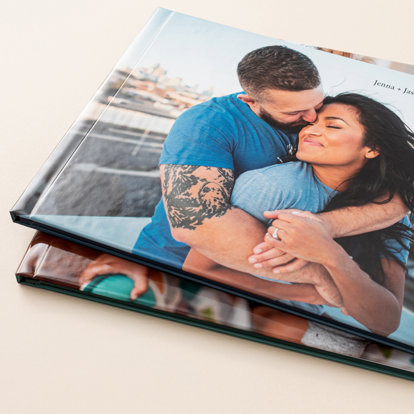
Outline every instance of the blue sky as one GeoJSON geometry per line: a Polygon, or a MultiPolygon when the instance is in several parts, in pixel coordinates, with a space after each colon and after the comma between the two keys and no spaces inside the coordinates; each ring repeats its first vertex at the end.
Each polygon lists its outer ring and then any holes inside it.
{"type": "Polygon", "coordinates": [[[147,25],[142,34],[135,41],[121,60],[123,66],[136,67],[148,67],[158,63],[166,69],[169,77],[181,77],[187,85],[199,85],[199,91],[214,86],[214,94],[218,96],[238,91],[240,87],[237,79],[236,70],[237,64],[242,57],[250,51],[266,45],[281,44],[294,48],[308,55],[314,62],[320,71],[324,88],[327,94],[335,94],[345,91],[352,91],[368,95],[390,106],[413,128],[414,124],[414,113],[411,109],[414,104],[414,95],[401,94],[406,87],[414,91],[414,76],[366,63],[319,51],[316,49],[263,36],[163,9],[159,9],[147,25]],[[395,86],[394,90],[373,86],[375,81],[395,86]],[[402,91],[397,92],[398,86],[402,91]]]}
{"type": "MultiPolygon", "coordinates": [[[[215,94],[221,95],[236,91],[240,89],[236,73],[237,64],[244,55],[250,51],[259,47],[284,42],[275,42],[275,39],[254,34],[237,29],[177,13],[169,14],[169,19],[161,32],[157,35],[156,25],[152,35],[158,36],[151,47],[139,62],[138,66],[151,66],[156,63],[160,63],[167,70],[170,77],[182,77],[186,83],[192,85],[199,84],[202,90],[214,86],[215,94]]],[[[135,62],[132,57],[128,64],[135,62]]]]}

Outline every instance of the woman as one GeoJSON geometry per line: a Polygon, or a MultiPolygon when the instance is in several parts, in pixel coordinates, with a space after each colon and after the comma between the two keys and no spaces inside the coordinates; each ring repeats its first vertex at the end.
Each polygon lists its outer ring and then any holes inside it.
{"type": "MultiPolygon", "coordinates": [[[[350,93],[326,98],[316,121],[301,130],[296,157],[300,162],[281,164],[242,174],[235,183],[231,202],[264,223],[263,211],[292,208],[314,212],[346,206],[361,205],[371,202],[386,202],[398,193],[410,211],[414,211],[414,136],[395,113],[373,99],[357,94],[350,93]]],[[[408,220],[376,232],[335,241],[318,221],[311,218],[297,216],[293,221],[278,220],[277,228],[271,228],[273,243],[279,249],[323,267],[326,276],[315,281],[310,274],[308,283],[314,283],[322,297],[331,305],[338,306],[373,332],[388,335],[398,327],[401,315],[404,287],[405,265],[407,246],[403,244],[407,238],[408,220]]],[[[218,272],[228,277],[239,273],[219,266],[192,249],[184,265],[183,270],[197,271],[210,276],[218,272]]],[[[269,274],[257,258],[256,273],[275,279],[297,282],[296,277],[269,274]]],[[[254,247],[246,236],[246,251],[254,247]]]]}

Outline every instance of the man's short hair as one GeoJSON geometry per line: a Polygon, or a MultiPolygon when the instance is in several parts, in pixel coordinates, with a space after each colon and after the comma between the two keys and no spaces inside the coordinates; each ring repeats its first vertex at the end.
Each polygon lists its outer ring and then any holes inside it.
{"type": "Polygon", "coordinates": [[[318,70],[310,58],[302,53],[284,46],[275,45],[264,47],[251,51],[239,62],[237,70],[240,83],[245,92],[257,99],[263,98],[262,91],[269,89],[275,89],[291,91],[299,91],[313,89],[319,86],[321,82],[318,70]]]}

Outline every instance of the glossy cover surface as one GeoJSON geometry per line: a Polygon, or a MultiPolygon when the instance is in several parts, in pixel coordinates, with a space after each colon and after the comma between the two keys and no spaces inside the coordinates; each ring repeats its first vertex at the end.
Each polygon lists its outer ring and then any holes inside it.
{"type": "Polygon", "coordinates": [[[205,271],[194,264],[183,271],[181,262],[169,259],[161,242],[157,253],[149,255],[140,250],[138,239],[143,228],[149,224],[155,207],[161,196],[160,175],[158,164],[165,140],[177,117],[193,106],[207,101],[213,97],[233,93],[241,90],[235,73],[238,61],[251,50],[267,45],[285,45],[303,53],[312,59],[320,73],[325,93],[331,95],[351,91],[366,95],[386,103],[410,126],[414,126],[414,116],[412,110],[414,83],[412,75],[394,70],[407,70],[398,64],[362,57],[342,55],[260,36],[166,10],[160,8],[117,64],[113,71],[69,131],[13,209],[12,216],[15,221],[163,270],[202,282],[262,303],[370,337],[406,350],[414,350],[414,285],[410,270],[413,261],[408,258],[408,273],[406,277],[404,305],[397,330],[381,335],[381,329],[373,329],[358,322],[358,318],[346,316],[337,307],[325,305],[322,311],[298,305],[298,301],[278,302],[270,290],[275,284],[247,276],[240,282],[219,277],[213,270],[205,271]]]}

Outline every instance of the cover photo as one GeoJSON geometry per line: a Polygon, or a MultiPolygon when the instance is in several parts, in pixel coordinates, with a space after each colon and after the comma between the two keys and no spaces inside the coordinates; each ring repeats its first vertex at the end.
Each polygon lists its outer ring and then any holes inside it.
{"type": "Polygon", "coordinates": [[[119,62],[15,206],[11,214],[15,221],[166,271],[282,309],[414,352],[413,279],[409,272],[411,232],[409,215],[413,208],[414,178],[413,113],[414,77],[392,62],[376,61],[370,63],[318,49],[261,36],[166,10],[159,9],[119,62]]]}
{"type": "Polygon", "coordinates": [[[53,236],[37,233],[31,243],[15,275],[21,283],[52,290],[149,314],[288,349],[414,380],[414,354],[407,353],[309,321],[303,318],[251,302],[230,294],[154,270],[142,274],[140,265],[124,260],[121,268],[119,258],[109,255],[102,256],[100,252],[53,236]],[[91,274],[99,273],[98,278],[91,278],[91,274]],[[113,261],[118,264],[118,269],[113,268],[113,261]]]}

